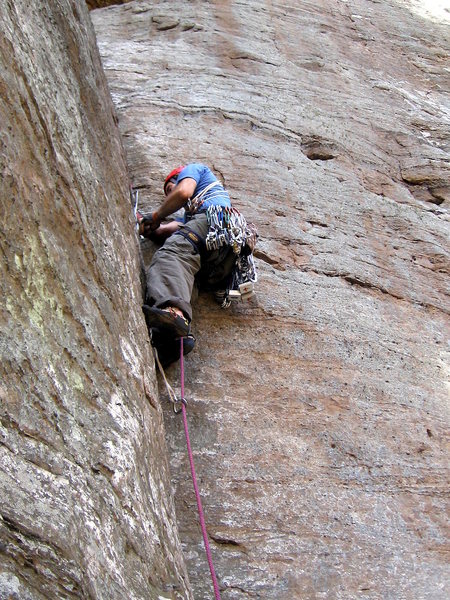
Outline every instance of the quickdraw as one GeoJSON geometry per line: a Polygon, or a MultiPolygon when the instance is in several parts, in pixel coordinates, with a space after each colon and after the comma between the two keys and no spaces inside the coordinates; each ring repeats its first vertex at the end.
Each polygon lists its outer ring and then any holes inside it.
{"type": "Polygon", "coordinates": [[[231,304],[231,300],[248,300],[254,295],[254,284],[257,280],[256,269],[252,253],[258,236],[256,228],[253,224],[247,222],[243,215],[236,209],[231,207],[211,206],[206,211],[209,229],[205,242],[207,250],[216,250],[226,245],[232,248],[236,256],[236,262],[230,280],[230,284],[226,290],[220,290],[215,293],[216,301],[224,308],[228,308],[231,304]]]}
{"type": "Polygon", "coordinates": [[[226,245],[231,247],[236,255],[239,255],[247,240],[247,223],[243,215],[236,209],[231,207],[215,206],[209,206],[206,212],[209,228],[208,234],[205,241],[207,250],[216,250],[226,245]]]}
{"type": "Polygon", "coordinates": [[[187,401],[184,397],[179,399],[175,399],[173,405],[173,412],[176,414],[181,414],[183,410],[183,406],[187,408],[187,401]]]}
{"type": "MultiPolygon", "coordinates": [[[[175,392],[172,387],[168,381],[163,368],[159,359],[158,352],[155,346],[153,346],[153,350],[156,362],[159,370],[162,376],[168,393],[169,399],[173,406],[173,410],[175,414],[179,414],[183,410],[179,407],[180,403],[186,406],[187,402],[184,398],[178,398],[175,392]]],[[[152,340],[151,330],[150,331],[150,336],[152,340]]]]}

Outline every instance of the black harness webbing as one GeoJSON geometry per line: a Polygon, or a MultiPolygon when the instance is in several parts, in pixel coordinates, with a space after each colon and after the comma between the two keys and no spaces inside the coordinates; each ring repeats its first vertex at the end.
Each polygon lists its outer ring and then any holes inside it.
{"type": "Polygon", "coordinates": [[[176,231],[174,235],[181,235],[191,243],[195,250],[197,254],[203,255],[206,249],[205,244],[205,240],[196,233],[186,228],[184,228],[176,231]]]}

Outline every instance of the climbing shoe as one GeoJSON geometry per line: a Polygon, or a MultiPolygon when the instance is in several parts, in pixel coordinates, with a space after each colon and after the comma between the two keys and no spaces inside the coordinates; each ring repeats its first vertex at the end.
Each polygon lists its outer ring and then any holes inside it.
{"type": "Polygon", "coordinates": [[[144,305],[142,307],[146,320],[147,326],[150,328],[155,328],[166,331],[174,337],[184,337],[188,335],[190,327],[189,322],[185,317],[179,315],[171,308],[162,309],[152,306],[144,305]]]}
{"type": "MultiPolygon", "coordinates": [[[[180,359],[180,338],[169,337],[159,330],[157,329],[152,329],[152,343],[158,354],[158,358],[163,368],[165,368],[180,359]]],[[[183,338],[183,354],[184,356],[188,354],[194,349],[196,341],[194,335],[190,334],[183,338]]]]}

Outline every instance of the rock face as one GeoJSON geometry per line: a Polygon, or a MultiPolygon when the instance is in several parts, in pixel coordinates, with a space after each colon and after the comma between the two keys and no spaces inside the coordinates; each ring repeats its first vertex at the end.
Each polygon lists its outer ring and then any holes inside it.
{"type": "Polygon", "coordinates": [[[113,5],[117,5],[126,4],[126,3],[132,1],[130,0],[86,0],[87,5],[90,10],[98,8],[102,8],[113,5]]]}
{"type": "Polygon", "coordinates": [[[0,7],[1,224],[2,228],[0,375],[1,420],[0,425],[0,598],[27,600],[83,598],[124,599],[191,598],[177,533],[170,487],[162,414],[158,403],[153,361],[141,308],[140,262],[125,164],[112,104],[102,69],[87,7],[82,2],[7,0],[0,7]]]}
{"type": "MultiPolygon", "coordinates": [[[[424,12],[421,2],[344,0],[335,2],[188,2],[140,1],[92,12],[101,54],[118,116],[133,185],[140,190],[143,210],[157,207],[162,198],[161,181],[173,167],[193,160],[206,162],[224,179],[237,207],[260,228],[258,300],[222,312],[207,295],[199,295],[193,325],[199,347],[186,360],[188,415],[215,564],[224,600],[361,599],[447,599],[448,530],[446,521],[448,470],[445,436],[448,425],[446,342],[448,338],[448,141],[449,137],[448,74],[448,13],[424,12]]],[[[196,600],[213,597],[201,541],[180,418],[165,406],[180,532],[196,600]]],[[[168,374],[176,385],[178,370],[173,366],[168,374]]]]}

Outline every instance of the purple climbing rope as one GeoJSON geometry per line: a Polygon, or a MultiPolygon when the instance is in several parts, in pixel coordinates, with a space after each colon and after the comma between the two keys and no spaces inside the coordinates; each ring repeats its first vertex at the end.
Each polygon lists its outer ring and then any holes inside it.
{"type": "Polygon", "coordinates": [[[186,409],[186,402],[184,398],[184,371],[183,348],[183,338],[181,338],[180,362],[181,378],[181,404],[185,434],[190,465],[193,483],[197,504],[199,517],[206,554],[215,594],[215,600],[220,600],[220,592],[213,564],[207,533],[201,499],[197,483],[192,451],[190,443],[187,420],[186,409]]]}

